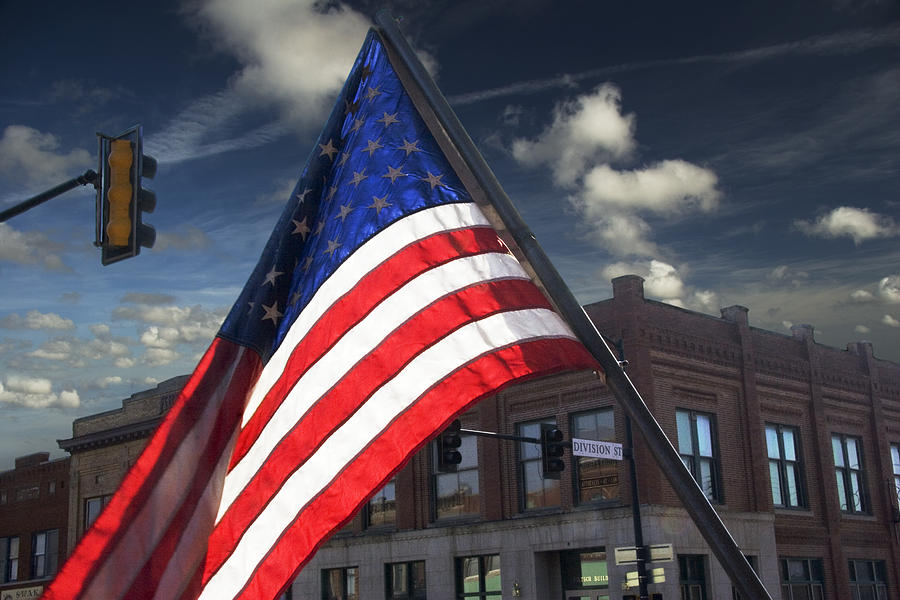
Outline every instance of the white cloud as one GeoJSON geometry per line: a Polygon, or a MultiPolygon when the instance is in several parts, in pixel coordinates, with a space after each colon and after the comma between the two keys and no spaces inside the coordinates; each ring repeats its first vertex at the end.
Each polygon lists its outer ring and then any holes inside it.
{"type": "Polygon", "coordinates": [[[880,280],[878,286],[878,295],[886,302],[892,304],[900,304],[900,275],[890,275],[880,280]]]}
{"type": "Polygon", "coordinates": [[[262,0],[251,3],[240,0],[209,0],[200,5],[194,15],[217,36],[223,47],[243,62],[243,69],[234,77],[233,85],[245,95],[278,101],[286,108],[290,117],[306,125],[318,121],[332,102],[334,94],[340,89],[351,67],[370,24],[366,17],[339,3],[322,4],[313,0],[262,0]]]}
{"type": "Polygon", "coordinates": [[[875,299],[872,293],[866,290],[856,290],[850,294],[851,300],[858,303],[866,303],[871,302],[875,299]]]}
{"type": "Polygon", "coordinates": [[[121,384],[124,380],[119,376],[108,376],[98,379],[95,383],[96,386],[102,389],[106,389],[108,386],[121,384]]]}
{"type": "Polygon", "coordinates": [[[180,354],[174,350],[167,348],[152,347],[148,348],[141,360],[142,363],[152,367],[164,366],[170,364],[179,358],[180,354]]]}
{"type": "Polygon", "coordinates": [[[59,183],[81,174],[85,169],[94,165],[94,159],[88,151],[81,149],[76,149],[64,154],[59,151],[60,143],[56,136],[22,125],[8,125],[0,138],[0,175],[7,179],[15,179],[31,186],[35,186],[59,183]]]}
{"type": "Polygon", "coordinates": [[[698,289],[685,283],[684,272],[688,269],[683,266],[679,268],[660,260],[653,259],[648,261],[624,262],[611,263],[601,270],[601,276],[605,279],[609,280],[620,276],[632,274],[640,276],[644,279],[644,291],[646,296],[661,300],[669,304],[702,312],[717,314],[722,305],[719,295],[711,290],[698,289]]]}
{"type": "Polygon", "coordinates": [[[867,209],[861,209],[853,207],[842,206],[836,208],[812,221],[795,221],[796,226],[807,235],[817,236],[827,238],[850,237],[857,245],[866,240],[895,236],[900,234],[900,230],[891,218],[871,212],[867,209]]]}
{"type": "Polygon", "coordinates": [[[31,408],[77,408],[80,404],[78,393],[74,390],[63,390],[58,394],[53,392],[51,380],[41,378],[34,378],[13,375],[6,377],[5,382],[0,382],[0,404],[15,405],[31,408]]]}
{"type": "Polygon", "coordinates": [[[649,272],[645,280],[644,285],[645,293],[665,300],[682,298],[685,292],[684,284],[675,267],[666,263],[656,260],[651,260],[649,272]]]}
{"type": "Polygon", "coordinates": [[[665,160],[655,165],[641,169],[628,171],[617,171],[606,165],[598,165],[585,174],[583,191],[578,203],[587,216],[594,216],[612,206],[635,211],[647,211],[657,213],[675,213],[695,206],[704,211],[709,211],[716,207],[720,194],[716,187],[718,180],[714,172],[681,160],[665,160]]]}
{"type": "Polygon", "coordinates": [[[75,329],[75,325],[72,320],[64,318],[57,314],[53,313],[41,313],[36,310],[30,310],[23,319],[18,313],[14,313],[0,320],[0,328],[15,329],[48,330],[70,330],[75,329]]]}
{"type": "Polygon", "coordinates": [[[43,234],[38,232],[22,232],[14,229],[6,223],[0,223],[0,262],[4,261],[24,265],[40,264],[44,269],[51,271],[70,271],[57,253],[62,248],[59,244],[53,242],[43,234]]]}
{"type": "Polygon", "coordinates": [[[514,157],[520,162],[528,166],[548,165],[557,184],[570,187],[583,175],[590,165],[601,161],[620,160],[630,156],[636,145],[634,138],[634,114],[621,115],[621,92],[613,85],[608,83],[597,88],[594,92],[557,105],[554,111],[552,124],[535,140],[515,139],[512,148],[514,157]]]}
{"type": "Polygon", "coordinates": [[[870,332],[870,328],[864,325],[857,325],[854,329],[854,331],[858,333],[865,334],[870,332]]]}
{"type": "Polygon", "coordinates": [[[891,327],[900,327],[900,322],[889,314],[885,314],[881,322],[891,327]]]}

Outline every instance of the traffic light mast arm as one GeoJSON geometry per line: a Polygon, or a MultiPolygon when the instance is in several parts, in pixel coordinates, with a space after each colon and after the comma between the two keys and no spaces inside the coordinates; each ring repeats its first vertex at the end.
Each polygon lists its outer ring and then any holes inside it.
{"type": "Polygon", "coordinates": [[[79,186],[93,184],[96,189],[98,174],[94,171],[89,169],[85,173],[78,177],[69,180],[10,208],[0,212],[0,223],[4,222],[11,218],[79,186]]]}
{"type": "Polygon", "coordinates": [[[486,437],[531,443],[540,444],[541,440],[537,438],[507,434],[467,429],[460,429],[460,433],[484,437],[486,437]]]}

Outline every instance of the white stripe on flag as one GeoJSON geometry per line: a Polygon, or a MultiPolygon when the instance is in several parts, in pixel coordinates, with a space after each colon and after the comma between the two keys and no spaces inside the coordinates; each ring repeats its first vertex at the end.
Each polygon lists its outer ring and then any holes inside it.
{"type": "Polygon", "coordinates": [[[222,600],[235,597],[254,573],[256,566],[276,543],[282,533],[295,519],[303,507],[323,489],[399,415],[433,385],[472,360],[498,349],[530,339],[557,337],[572,338],[572,334],[556,313],[545,309],[530,309],[495,314],[460,328],[420,354],[392,379],[382,387],[331,436],[321,446],[286,482],[240,539],[234,551],[207,583],[199,598],[207,600],[222,600]]]}

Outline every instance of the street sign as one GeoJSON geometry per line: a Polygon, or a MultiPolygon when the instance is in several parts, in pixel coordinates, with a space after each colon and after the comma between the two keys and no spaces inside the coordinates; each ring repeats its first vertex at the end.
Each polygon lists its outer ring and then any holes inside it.
{"type": "Polygon", "coordinates": [[[618,460],[623,460],[622,449],[622,444],[618,443],[572,438],[572,454],[578,456],[618,460]]]}
{"type": "Polygon", "coordinates": [[[654,584],[659,583],[664,583],[666,579],[665,578],[665,572],[664,568],[654,568],[651,572],[649,582],[654,584]]]}
{"type": "Polygon", "coordinates": [[[670,562],[674,560],[674,552],[672,544],[657,544],[648,546],[649,562],[670,562]]]}
{"type": "Polygon", "coordinates": [[[616,565],[623,565],[636,564],[638,561],[638,548],[634,547],[620,547],[614,549],[615,561],[616,565]]]}

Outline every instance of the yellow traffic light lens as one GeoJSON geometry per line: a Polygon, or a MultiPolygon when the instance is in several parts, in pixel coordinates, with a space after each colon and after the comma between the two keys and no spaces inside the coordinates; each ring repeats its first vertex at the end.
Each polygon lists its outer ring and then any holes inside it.
{"type": "Polygon", "coordinates": [[[133,199],[133,185],[131,175],[131,168],[133,160],[132,143],[126,139],[117,139],[110,142],[110,150],[108,160],[110,166],[109,177],[109,188],[107,194],[109,209],[106,233],[110,244],[116,246],[127,246],[132,229],[131,216],[131,203],[133,199]]]}

